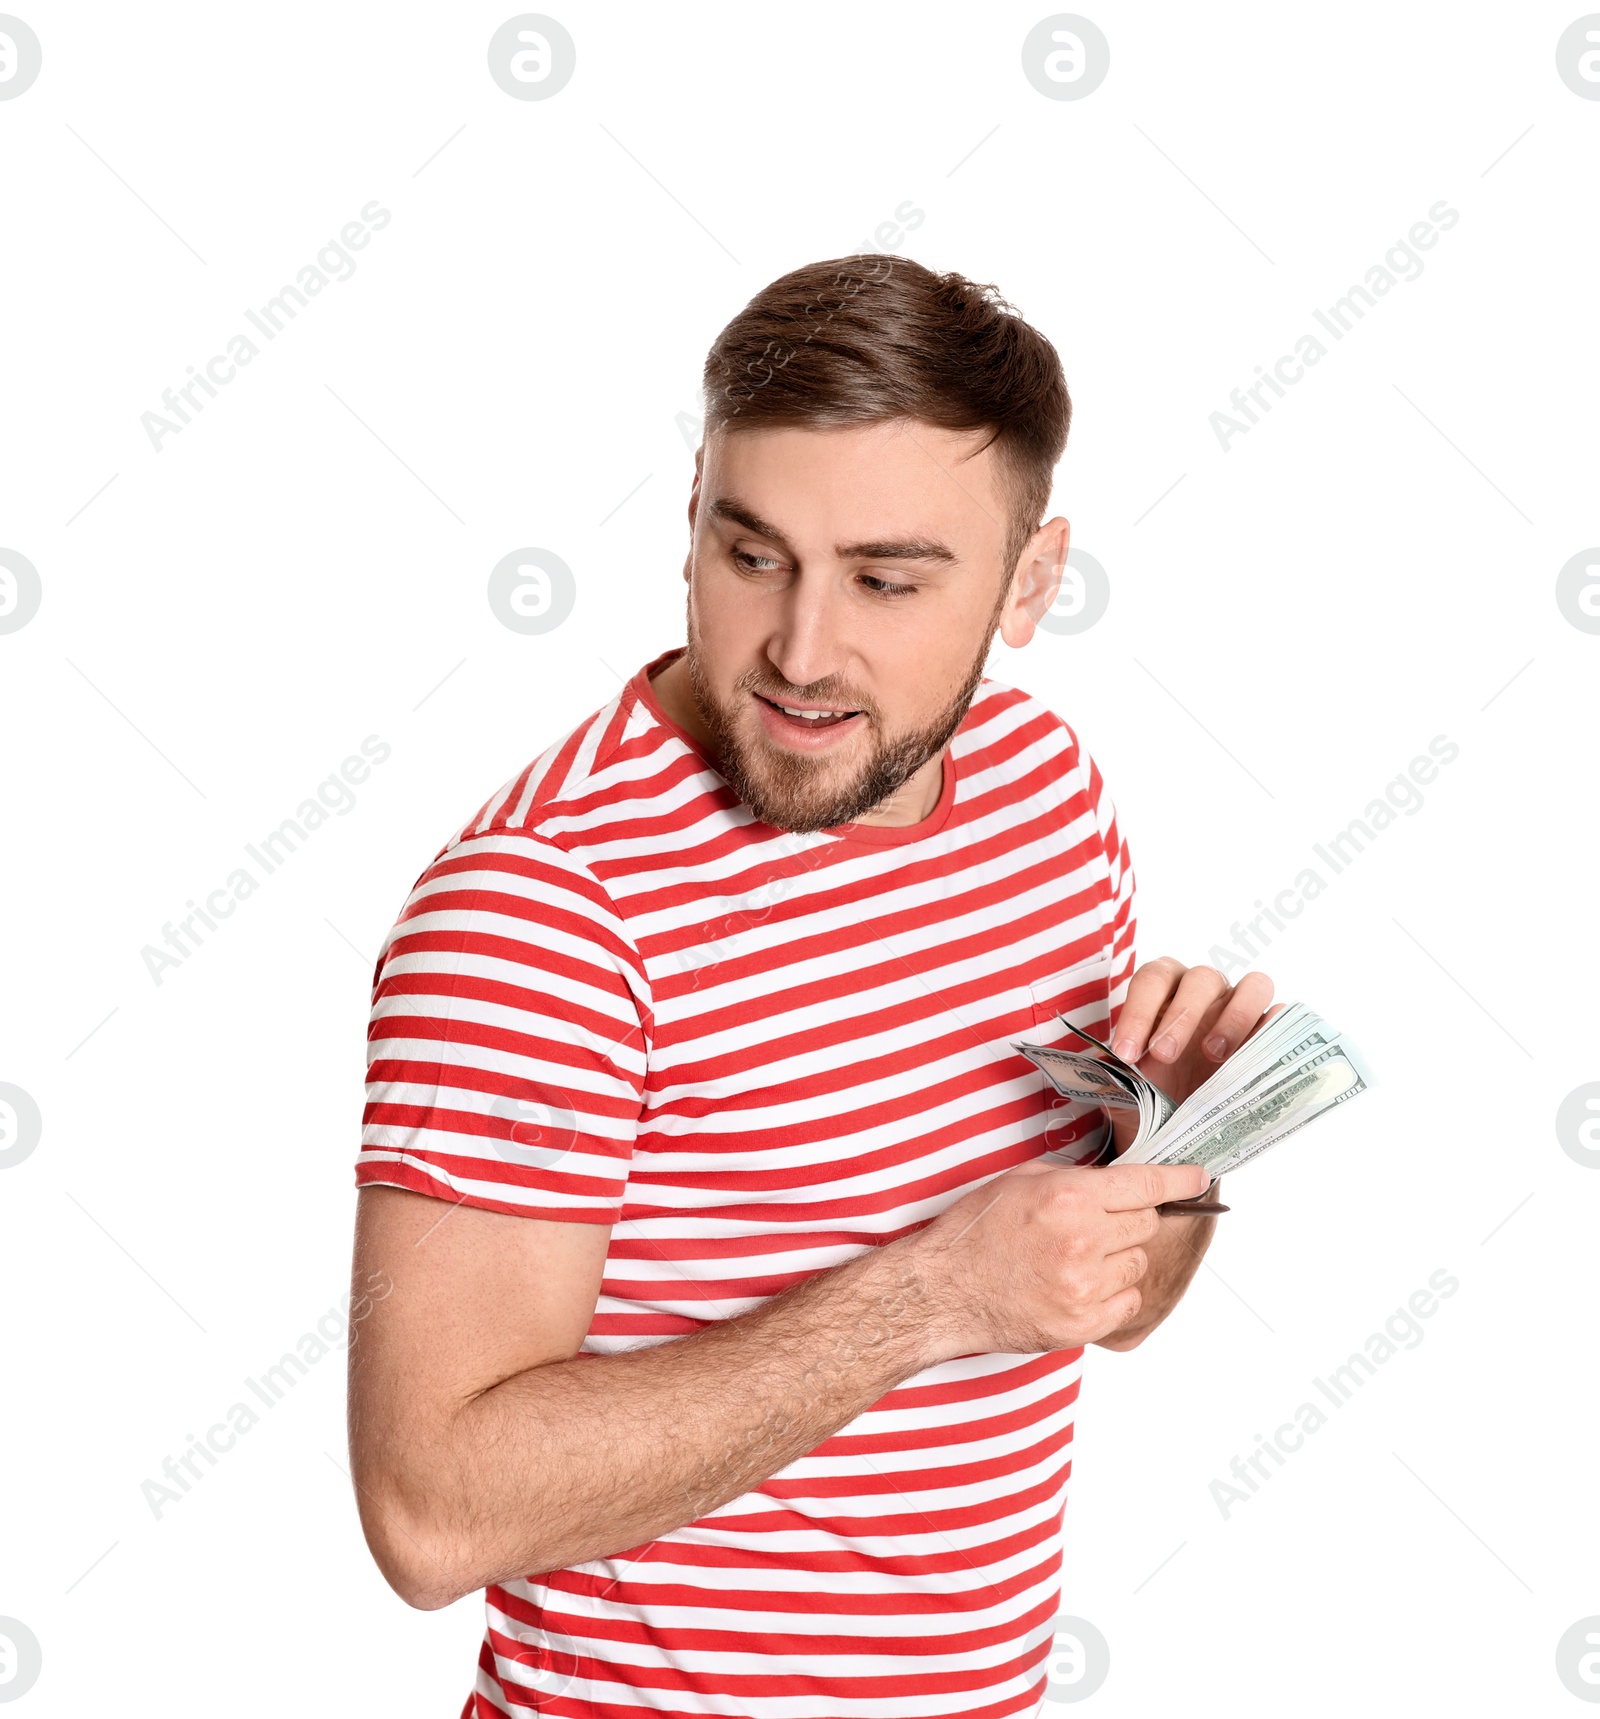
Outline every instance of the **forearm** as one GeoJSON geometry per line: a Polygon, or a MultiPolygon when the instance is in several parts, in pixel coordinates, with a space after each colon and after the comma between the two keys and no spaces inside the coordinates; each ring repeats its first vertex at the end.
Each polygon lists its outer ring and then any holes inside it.
{"type": "Polygon", "coordinates": [[[365,1441],[381,1451],[363,1485],[368,1534],[390,1579],[411,1603],[432,1608],[493,1582],[553,1570],[641,1545],[741,1495],[817,1445],[908,1377],[941,1358],[928,1292],[908,1238],[824,1273],[745,1314],[685,1338],[614,1356],[586,1356],[530,1368],[471,1398],[429,1429],[413,1429],[403,1456],[385,1439],[365,1441]]]}
{"type": "MultiPolygon", "coordinates": [[[[1142,1299],[1138,1314],[1126,1324],[1097,1341],[1100,1346],[1119,1351],[1133,1349],[1169,1316],[1188,1288],[1214,1235],[1216,1217],[1162,1216],[1160,1233],[1146,1245],[1149,1267],[1139,1284],[1142,1299]]],[[[1209,1187],[1204,1198],[1220,1202],[1220,1178],[1209,1187]]]]}

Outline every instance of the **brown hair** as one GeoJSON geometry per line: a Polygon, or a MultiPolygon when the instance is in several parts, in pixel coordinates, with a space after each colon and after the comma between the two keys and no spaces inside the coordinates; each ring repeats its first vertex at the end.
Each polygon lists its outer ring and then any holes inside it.
{"type": "Polygon", "coordinates": [[[1004,545],[1008,579],[1049,503],[1053,473],[1066,445],[1072,408],[1057,350],[989,285],[980,285],[957,273],[936,274],[909,258],[864,254],[805,265],[771,282],[734,317],[713,342],[704,365],[705,431],[801,425],[835,427],[909,417],[953,430],[989,429],[1013,508],[1004,545]]]}

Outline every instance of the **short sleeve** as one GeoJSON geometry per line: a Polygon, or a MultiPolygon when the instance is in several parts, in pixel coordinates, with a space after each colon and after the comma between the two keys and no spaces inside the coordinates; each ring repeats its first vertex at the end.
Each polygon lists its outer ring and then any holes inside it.
{"type": "Polygon", "coordinates": [[[1080,748],[1080,763],[1107,866],[1108,896],[1104,906],[1106,949],[1111,961],[1109,1005],[1113,1021],[1124,1000],[1135,965],[1136,916],[1134,872],[1127,844],[1119,827],[1114,804],[1094,759],[1080,748]]]}
{"type": "Polygon", "coordinates": [[[526,833],[497,831],[454,842],[418,879],[385,945],[374,976],[358,1186],[385,1184],[509,1214],[596,1224],[614,1224],[620,1214],[643,1096],[650,1017],[648,983],[641,960],[607,893],[589,870],[547,839],[526,833]]]}

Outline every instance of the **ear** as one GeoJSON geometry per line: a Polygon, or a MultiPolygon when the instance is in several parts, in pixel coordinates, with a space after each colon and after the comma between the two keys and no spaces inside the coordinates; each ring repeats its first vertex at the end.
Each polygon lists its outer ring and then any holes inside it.
{"type": "Polygon", "coordinates": [[[695,523],[700,487],[703,472],[705,448],[703,440],[695,453],[695,468],[688,505],[688,520],[692,533],[695,523]]]}
{"type": "Polygon", "coordinates": [[[1009,595],[1002,611],[999,633],[1009,647],[1021,648],[1031,640],[1042,617],[1049,612],[1057,597],[1070,544],[1070,524],[1065,518],[1058,516],[1041,527],[1029,541],[1020,558],[1009,595]]]}
{"type": "Polygon", "coordinates": [[[688,503],[687,514],[690,533],[690,546],[684,563],[683,576],[686,583],[690,582],[693,557],[693,542],[705,448],[703,439],[695,454],[695,472],[688,503]]]}

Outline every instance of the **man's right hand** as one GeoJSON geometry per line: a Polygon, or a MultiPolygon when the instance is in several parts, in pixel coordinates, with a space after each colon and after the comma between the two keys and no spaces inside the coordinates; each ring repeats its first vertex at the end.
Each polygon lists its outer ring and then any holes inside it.
{"type": "Polygon", "coordinates": [[[1008,1172],[965,1196],[924,1229],[898,1245],[912,1249],[929,1284],[940,1348],[952,1355],[983,1352],[1031,1353],[1088,1344],[1134,1323],[1143,1305],[1141,1285],[1150,1264],[1147,1246],[1164,1228],[1155,1207],[1166,1201],[1195,1198],[1211,1183],[1200,1165],[1110,1165],[1103,1167],[1055,1168],[1035,1161],[1008,1172]]]}

